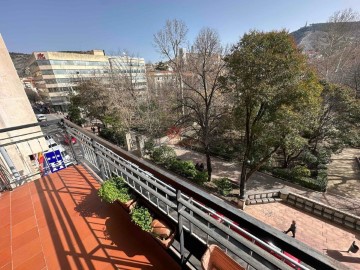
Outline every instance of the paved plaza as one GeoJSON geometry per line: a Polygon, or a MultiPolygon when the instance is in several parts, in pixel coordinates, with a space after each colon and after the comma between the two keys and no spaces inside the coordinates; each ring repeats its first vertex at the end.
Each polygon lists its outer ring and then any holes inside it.
{"type": "MultiPolygon", "coordinates": [[[[310,214],[307,214],[297,209],[283,203],[271,203],[266,204],[250,205],[245,208],[245,212],[259,220],[281,231],[287,230],[291,224],[292,220],[296,220],[297,228],[296,239],[348,266],[351,269],[360,269],[360,256],[359,252],[355,254],[346,252],[353,241],[360,243],[360,234],[355,232],[354,230],[348,230],[310,214]]],[[[288,233],[289,237],[291,237],[291,233],[288,233]]]]}

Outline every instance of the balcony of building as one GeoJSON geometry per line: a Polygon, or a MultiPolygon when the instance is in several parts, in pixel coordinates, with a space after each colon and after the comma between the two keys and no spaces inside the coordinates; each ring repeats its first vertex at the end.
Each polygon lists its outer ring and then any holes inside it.
{"type": "MultiPolygon", "coordinates": [[[[62,127],[50,125],[43,128],[45,135],[62,140],[66,134],[76,138],[77,144],[64,146],[72,156],[72,161],[65,163],[58,162],[39,167],[39,180],[29,181],[29,176],[13,177],[13,171],[5,171],[4,165],[1,176],[5,188],[14,190],[2,192],[0,196],[0,269],[201,269],[201,260],[210,245],[216,245],[226,258],[230,259],[244,269],[347,269],[344,265],[304,244],[261,222],[203,189],[158,167],[151,163],[107,142],[69,122],[65,121],[62,127]],[[122,176],[144,205],[148,206],[155,215],[160,216],[173,226],[176,232],[175,241],[167,250],[148,233],[141,230],[131,222],[129,215],[120,205],[101,202],[97,194],[101,181],[115,175],[122,176]]],[[[34,125],[8,128],[0,131],[5,132],[27,128],[34,125]]],[[[218,265],[216,269],[227,269],[224,262],[223,268],[218,265]]],[[[13,139],[12,144],[22,143],[13,139]]]]}

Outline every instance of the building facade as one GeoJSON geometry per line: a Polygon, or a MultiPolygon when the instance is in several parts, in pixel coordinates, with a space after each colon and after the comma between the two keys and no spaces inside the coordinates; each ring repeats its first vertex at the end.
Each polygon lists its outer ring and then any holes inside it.
{"type": "Polygon", "coordinates": [[[81,82],[92,79],[109,80],[111,74],[116,71],[129,77],[140,78],[136,82],[138,88],[146,88],[145,69],[145,62],[143,58],[133,58],[125,56],[113,57],[106,56],[103,50],[94,50],[87,52],[34,52],[31,57],[27,65],[28,73],[34,78],[36,86],[40,91],[48,91],[51,105],[54,111],[66,111],[70,103],[69,94],[76,91],[76,86],[81,82]],[[145,85],[140,84],[145,81],[145,85]],[[144,79],[140,79],[142,76],[144,79]]]}
{"type": "MultiPolygon", "coordinates": [[[[39,126],[18,130],[8,131],[0,133],[0,169],[4,169],[10,173],[11,177],[16,179],[15,185],[20,184],[19,181],[23,181],[25,176],[36,175],[38,167],[34,166],[32,160],[34,156],[48,149],[47,145],[39,126]],[[35,139],[31,138],[38,137],[35,139]]],[[[23,85],[19,78],[4,42],[0,34],[0,130],[27,124],[37,123],[37,120],[29,101],[25,93],[23,85]]]]}

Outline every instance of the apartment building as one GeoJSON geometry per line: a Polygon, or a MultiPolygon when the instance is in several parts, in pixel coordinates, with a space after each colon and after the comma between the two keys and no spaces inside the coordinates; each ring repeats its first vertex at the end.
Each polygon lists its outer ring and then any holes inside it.
{"type": "Polygon", "coordinates": [[[70,103],[69,98],[69,94],[76,91],[76,87],[80,82],[93,79],[109,80],[111,74],[117,73],[123,76],[131,77],[137,89],[141,89],[146,88],[145,61],[143,58],[136,58],[125,56],[113,56],[115,57],[106,56],[103,50],[93,50],[85,52],[34,52],[31,57],[27,65],[27,68],[30,74],[34,78],[36,86],[40,91],[48,91],[53,110],[58,111],[66,111],[70,103]]]}
{"type": "MultiPolygon", "coordinates": [[[[18,180],[14,183],[19,185],[19,181],[27,181],[34,178],[28,176],[37,175],[37,167],[33,166],[31,159],[36,155],[48,149],[46,141],[42,138],[43,134],[40,127],[30,127],[22,130],[9,130],[0,134],[0,171],[6,171],[11,173],[10,177],[18,180]],[[26,175],[26,180],[23,179],[26,175]],[[31,138],[36,137],[36,139],[31,138]]],[[[0,36],[0,129],[5,129],[28,124],[37,123],[37,120],[29,101],[25,93],[23,85],[19,78],[2,37],[0,36]]],[[[2,180],[0,175],[0,190],[2,180]]]]}

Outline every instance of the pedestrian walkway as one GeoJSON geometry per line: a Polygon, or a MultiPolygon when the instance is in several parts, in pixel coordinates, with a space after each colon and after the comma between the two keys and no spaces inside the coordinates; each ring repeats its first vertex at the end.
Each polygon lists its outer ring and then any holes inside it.
{"type": "MultiPolygon", "coordinates": [[[[312,215],[306,214],[298,209],[294,208],[283,203],[272,203],[268,204],[249,205],[245,208],[245,212],[265,223],[280,231],[287,230],[290,226],[292,220],[296,220],[297,228],[296,235],[296,239],[346,265],[351,269],[360,270],[360,252],[356,253],[357,254],[347,252],[352,242],[356,241],[359,246],[360,242],[360,234],[355,232],[354,230],[348,230],[312,215]]],[[[292,233],[288,233],[289,237],[291,237],[292,233]]]]}
{"type": "Polygon", "coordinates": [[[332,161],[329,166],[328,172],[329,176],[328,192],[336,194],[343,197],[360,199],[360,173],[359,164],[356,162],[355,157],[360,157],[360,149],[348,148],[343,150],[340,154],[337,154],[332,157],[332,161]]]}

